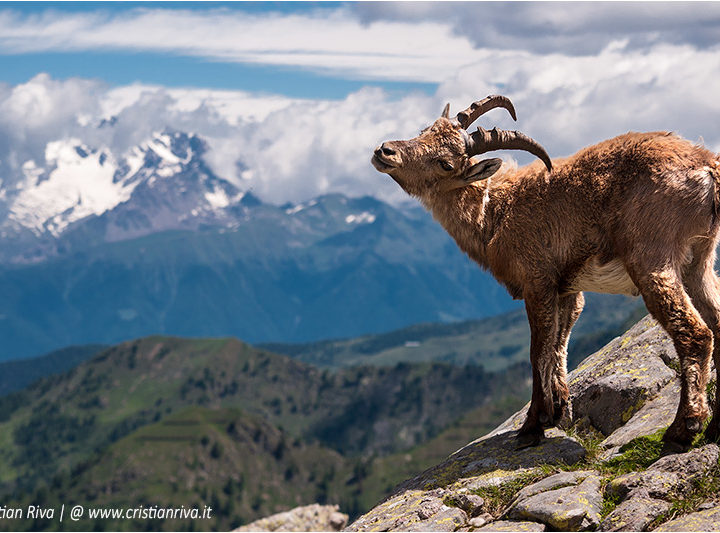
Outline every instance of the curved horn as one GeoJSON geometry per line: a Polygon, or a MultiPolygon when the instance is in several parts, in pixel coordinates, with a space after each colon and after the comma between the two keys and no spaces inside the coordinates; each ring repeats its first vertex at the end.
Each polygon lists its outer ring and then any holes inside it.
{"type": "Polygon", "coordinates": [[[499,107],[506,108],[514,120],[517,120],[514,107],[509,98],[499,95],[491,95],[482,100],[474,102],[466,109],[457,114],[456,119],[465,130],[480,116],[490,110],[499,107]]]}
{"type": "Polygon", "coordinates": [[[468,155],[471,156],[491,151],[504,149],[521,150],[528,151],[543,161],[550,172],[552,169],[552,163],[550,157],[541,145],[531,138],[518,131],[507,131],[494,128],[489,131],[479,128],[476,132],[473,132],[468,140],[468,155]]]}

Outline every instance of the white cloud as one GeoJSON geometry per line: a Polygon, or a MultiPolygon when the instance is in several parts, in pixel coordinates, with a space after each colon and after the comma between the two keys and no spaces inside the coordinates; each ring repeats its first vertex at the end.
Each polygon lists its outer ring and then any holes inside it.
{"type": "Polygon", "coordinates": [[[358,16],[365,22],[400,20],[406,22],[430,20],[449,23],[456,34],[467,37],[478,48],[522,50],[540,54],[555,53],[574,55],[595,55],[613,41],[627,39],[632,48],[641,48],[660,43],[677,44],[691,44],[701,48],[715,46],[720,40],[720,4],[715,2],[465,2],[452,4],[433,2],[360,2],[353,5],[358,16]]]}
{"type": "MultiPolygon", "coordinates": [[[[16,87],[0,87],[0,167],[5,185],[22,172],[22,165],[30,159],[42,166],[47,143],[74,136],[92,148],[108,147],[114,154],[122,153],[165,127],[196,133],[208,140],[210,150],[206,158],[216,173],[272,202],[301,201],[326,192],[343,192],[352,196],[370,194],[395,202],[405,198],[393,181],[374,171],[369,162],[372,150],[382,140],[411,137],[438,116],[444,102],[450,100],[454,112],[491,93],[508,94],[517,108],[519,121],[514,124],[503,110],[495,110],[481,119],[480,125],[520,130],[540,141],[554,158],[572,153],[582,147],[629,130],[673,130],[694,141],[702,137],[709,148],[720,151],[720,77],[720,47],[660,44],[644,48],[633,48],[616,41],[595,55],[541,54],[513,50],[481,51],[481,58],[452,72],[433,95],[409,92],[399,97],[378,88],[367,87],[339,100],[293,99],[281,96],[201,89],[169,89],[158,86],[136,85],[112,89],[96,81],[76,80],[57,81],[43,75],[16,87]],[[113,127],[97,127],[102,118],[117,117],[113,127]]],[[[532,156],[517,151],[511,155],[524,164],[532,156]]]]}
{"type": "Polygon", "coordinates": [[[481,57],[482,53],[474,49],[468,38],[454,34],[449,23],[431,22],[376,21],[369,24],[362,23],[346,8],[319,13],[281,15],[272,13],[256,14],[220,9],[197,11],[162,9],[134,9],[116,14],[47,12],[40,15],[25,16],[9,11],[0,12],[0,49],[5,53],[112,50],[158,52],[204,57],[217,60],[276,66],[290,66],[347,78],[379,80],[438,82],[468,62],[481,57]]]}

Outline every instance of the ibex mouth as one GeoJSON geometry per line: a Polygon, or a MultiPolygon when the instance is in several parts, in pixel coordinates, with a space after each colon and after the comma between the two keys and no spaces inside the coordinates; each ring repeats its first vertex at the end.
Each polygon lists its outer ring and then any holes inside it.
{"type": "Polygon", "coordinates": [[[397,167],[392,164],[385,161],[382,156],[375,153],[372,158],[371,162],[378,171],[386,173],[391,170],[397,167]]]}

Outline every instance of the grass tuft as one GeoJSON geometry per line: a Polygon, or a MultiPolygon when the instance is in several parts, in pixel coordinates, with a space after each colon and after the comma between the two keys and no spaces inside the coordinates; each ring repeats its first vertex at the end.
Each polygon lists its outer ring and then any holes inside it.
{"type": "Polygon", "coordinates": [[[675,498],[670,501],[671,505],[670,509],[658,517],[648,526],[647,530],[651,531],[661,524],[673,519],[696,511],[701,504],[720,500],[720,465],[714,468],[706,477],[695,479],[692,483],[692,488],[683,495],[675,498]]]}
{"type": "Polygon", "coordinates": [[[622,446],[620,450],[621,455],[594,466],[604,474],[613,475],[622,475],[631,472],[644,470],[660,458],[662,453],[663,445],[662,437],[665,432],[665,427],[650,435],[639,437],[622,446]]]}
{"type": "Polygon", "coordinates": [[[526,486],[541,480],[548,476],[549,466],[527,472],[513,479],[498,485],[478,488],[471,491],[473,493],[483,498],[484,502],[485,511],[490,513],[495,519],[502,515],[515,498],[518,492],[526,486]]]}

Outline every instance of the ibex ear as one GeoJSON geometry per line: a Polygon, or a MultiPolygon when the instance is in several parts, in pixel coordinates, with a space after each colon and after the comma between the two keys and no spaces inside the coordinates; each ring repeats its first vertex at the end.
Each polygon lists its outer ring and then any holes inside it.
{"type": "Polygon", "coordinates": [[[450,104],[451,103],[447,103],[445,106],[441,115],[442,116],[440,117],[449,118],[450,104]]]}
{"type": "Polygon", "coordinates": [[[492,158],[490,159],[485,159],[478,162],[471,158],[471,163],[473,163],[465,172],[462,178],[466,185],[481,180],[489,178],[498,171],[502,164],[502,159],[498,158],[492,158]]]}

